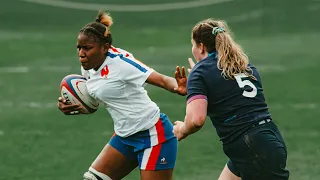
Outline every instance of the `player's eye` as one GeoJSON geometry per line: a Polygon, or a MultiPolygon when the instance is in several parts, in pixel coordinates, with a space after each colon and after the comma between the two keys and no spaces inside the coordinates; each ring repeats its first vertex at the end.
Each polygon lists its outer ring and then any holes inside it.
{"type": "Polygon", "coordinates": [[[93,48],[90,48],[92,47],[87,46],[83,46],[82,48],[87,51],[93,48]]]}
{"type": "Polygon", "coordinates": [[[82,50],[80,49],[87,51],[91,50],[93,47],[89,46],[82,46],[78,45],[77,48],[78,51],[82,50]]]}

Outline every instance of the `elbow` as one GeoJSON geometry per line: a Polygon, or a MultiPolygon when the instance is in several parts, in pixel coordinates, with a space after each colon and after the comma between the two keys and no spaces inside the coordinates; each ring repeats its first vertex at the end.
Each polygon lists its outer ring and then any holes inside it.
{"type": "Polygon", "coordinates": [[[195,127],[200,128],[205,124],[206,116],[198,115],[200,116],[198,116],[194,119],[193,123],[195,127]]]}

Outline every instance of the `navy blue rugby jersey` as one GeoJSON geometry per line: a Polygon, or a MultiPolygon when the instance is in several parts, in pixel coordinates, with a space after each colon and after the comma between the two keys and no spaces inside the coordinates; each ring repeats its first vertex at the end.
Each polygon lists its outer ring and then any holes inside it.
{"type": "Polygon", "coordinates": [[[188,91],[187,100],[188,102],[198,98],[206,98],[208,102],[207,114],[210,118],[222,142],[227,143],[233,140],[245,132],[255,123],[267,118],[271,118],[264,96],[260,76],[256,68],[250,64],[248,65],[252,70],[252,74],[258,80],[254,80],[243,74],[239,74],[235,76],[235,80],[226,79],[221,74],[221,70],[218,69],[217,64],[217,53],[212,53],[206,58],[197,63],[192,70],[188,78],[187,87],[187,93],[188,91]]]}

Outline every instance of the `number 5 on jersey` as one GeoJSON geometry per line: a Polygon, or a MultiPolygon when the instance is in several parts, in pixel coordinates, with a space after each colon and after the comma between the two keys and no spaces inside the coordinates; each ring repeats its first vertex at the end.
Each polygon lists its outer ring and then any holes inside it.
{"type": "Polygon", "coordinates": [[[246,85],[251,87],[252,89],[252,91],[248,91],[244,90],[242,94],[243,96],[251,98],[255,97],[257,94],[257,89],[255,85],[249,80],[243,80],[243,78],[248,78],[248,76],[242,73],[240,73],[234,76],[240,88],[244,88],[246,85]]]}

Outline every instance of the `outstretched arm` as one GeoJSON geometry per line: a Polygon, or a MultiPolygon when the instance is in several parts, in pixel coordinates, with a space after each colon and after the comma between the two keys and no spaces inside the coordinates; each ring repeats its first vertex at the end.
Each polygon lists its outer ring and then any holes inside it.
{"type": "Polygon", "coordinates": [[[163,88],[171,92],[180,94],[181,95],[186,95],[186,90],[187,76],[186,78],[184,67],[182,67],[182,73],[180,73],[180,68],[178,67],[177,66],[175,74],[175,78],[170,77],[162,74],[155,71],[150,74],[146,82],[153,85],[163,88]]]}
{"type": "Polygon", "coordinates": [[[171,77],[161,74],[155,71],[151,73],[147,80],[147,83],[160,87],[161,87],[171,92],[176,93],[175,88],[179,86],[178,85],[175,79],[171,77]]]}

